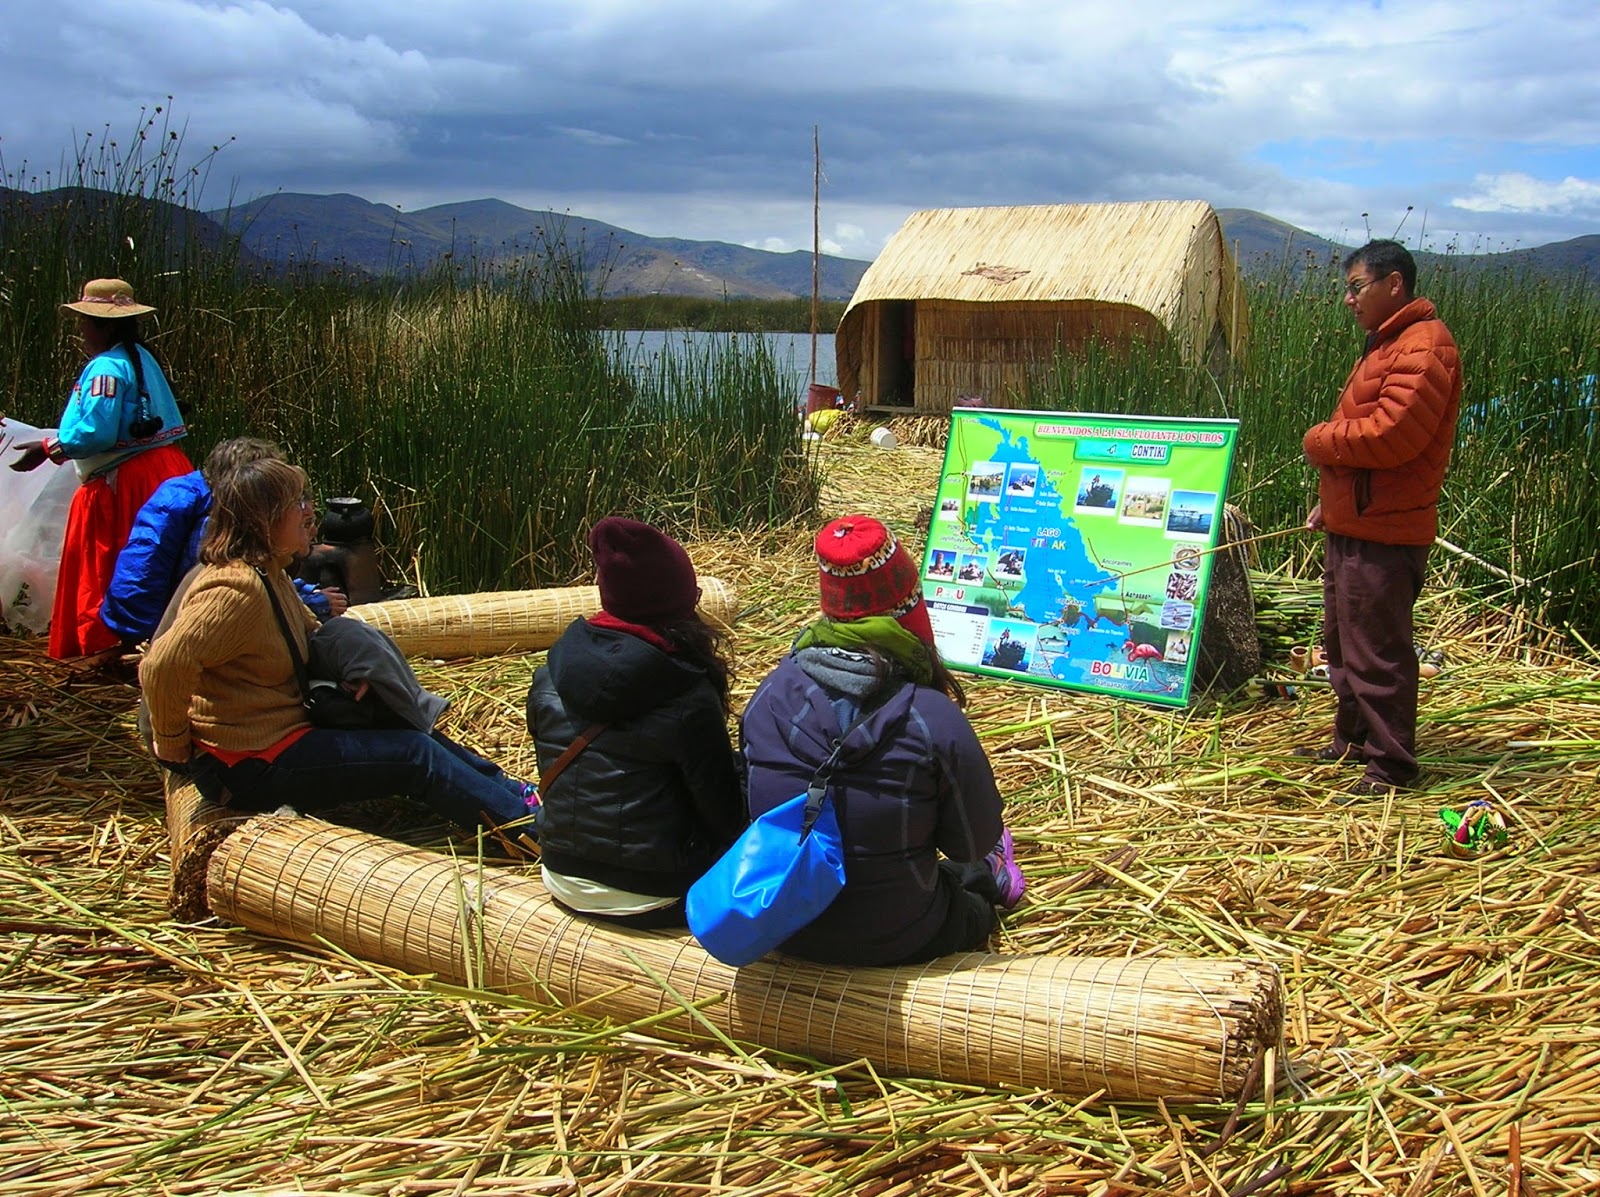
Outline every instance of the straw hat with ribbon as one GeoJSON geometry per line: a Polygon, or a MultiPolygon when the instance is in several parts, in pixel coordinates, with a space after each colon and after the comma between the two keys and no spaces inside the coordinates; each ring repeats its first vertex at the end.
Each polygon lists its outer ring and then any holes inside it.
{"type": "Polygon", "coordinates": [[[154,307],[136,302],[131,284],[118,278],[93,279],[84,284],[81,297],[77,302],[63,304],[61,309],[85,315],[106,318],[122,318],[144,315],[156,311],[154,307]]]}

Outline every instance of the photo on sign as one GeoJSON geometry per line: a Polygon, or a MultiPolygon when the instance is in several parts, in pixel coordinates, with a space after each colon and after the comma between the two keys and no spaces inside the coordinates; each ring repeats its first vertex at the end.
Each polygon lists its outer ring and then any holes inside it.
{"type": "Polygon", "coordinates": [[[1115,513],[1118,491],[1125,472],[1119,469],[1103,469],[1085,468],[1081,474],[1076,500],[1076,510],[1087,513],[1110,514],[1115,513]]]}
{"type": "Polygon", "coordinates": [[[1198,593],[1198,573],[1173,570],[1168,573],[1165,591],[1166,598],[1191,603],[1196,600],[1198,593]]]}
{"type": "Polygon", "coordinates": [[[959,521],[961,517],[961,504],[959,499],[952,496],[940,500],[937,513],[937,518],[944,521],[959,521]]]}
{"type": "Polygon", "coordinates": [[[1120,523],[1136,526],[1161,527],[1166,520],[1171,483],[1168,478],[1134,476],[1128,479],[1123,496],[1119,517],[1120,523]]]}
{"type": "Polygon", "coordinates": [[[986,571],[986,561],[983,556],[971,554],[960,554],[955,580],[965,584],[981,583],[984,579],[986,571]]]}
{"type": "Polygon", "coordinates": [[[1186,546],[1178,548],[1174,554],[1173,561],[1177,569],[1187,571],[1198,571],[1202,558],[1201,550],[1186,546]]]}
{"type": "Polygon", "coordinates": [[[997,619],[992,621],[984,650],[982,663],[992,668],[1021,673],[1026,673],[1033,658],[1035,629],[1031,624],[1019,621],[997,619]]]}
{"type": "MultiPolygon", "coordinates": [[[[1194,606],[1192,602],[1173,600],[1169,600],[1163,603],[1160,619],[1160,626],[1165,629],[1186,630],[1192,628],[1194,619],[1194,606]]],[[[1179,576],[1193,576],[1191,575],[1175,575],[1179,576]]]]}
{"type": "Polygon", "coordinates": [[[1030,464],[1012,464],[1009,470],[1006,481],[1006,493],[1010,498],[1030,500],[1034,498],[1037,490],[1039,471],[1039,466],[1030,464]]]}
{"type": "Polygon", "coordinates": [[[1001,580],[1015,580],[1023,578],[1026,550],[1018,548],[1006,547],[1001,549],[996,558],[994,572],[996,577],[1001,580]]]}
{"type": "Polygon", "coordinates": [[[1002,462],[985,461],[972,463],[968,472],[968,499],[975,501],[998,502],[1001,496],[1003,479],[1006,467],[1002,462]]]}
{"type": "Polygon", "coordinates": [[[1183,665],[1188,662],[1192,644],[1192,632],[1175,632],[1168,637],[1163,659],[1167,663],[1177,665],[1183,665]]]}
{"type": "Polygon", "coordinates": [[[1218,496],[1216,492],[1204,492],[1180,490],[1173,493],[1166,525],[1168,536],[1183,537],[1204,540],[1211,536],[1218,496]]]}
{"type": "Polygon", "coordinates": [[[926,576],[934,579],[951,580],[955,579],[957,553],[952,550],[945,550],[935,549],[931,551],[926,576]]]}

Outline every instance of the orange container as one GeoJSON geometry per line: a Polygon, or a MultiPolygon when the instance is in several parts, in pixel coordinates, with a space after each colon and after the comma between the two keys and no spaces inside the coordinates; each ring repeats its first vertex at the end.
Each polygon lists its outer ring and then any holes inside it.
{"type": "Polygon", "coordinates": [[[836,387],[823,384],[811,383],[808,387],[805,411],[807,415],[820,410],[832,409],[841,395],[840,390],[836,387]]]}

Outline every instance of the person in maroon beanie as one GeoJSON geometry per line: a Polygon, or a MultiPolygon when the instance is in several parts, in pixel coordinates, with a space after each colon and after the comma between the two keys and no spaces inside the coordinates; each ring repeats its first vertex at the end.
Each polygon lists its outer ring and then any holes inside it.
{"type": "Polygon", "coordinates": [[[1416,266],[1411,254],[1396,241],[1378,239],[1352,252],[1345,260],[1344,302],[1367,337],[1361,358],[1350,373],[1330,418],[1305,433],[1304,455],[1319,471],[1319,500],[1307,519],[1308,529],[1325,531],[1325,640],[1330,680],[1337,702],[1331,741],[1296,753],[1326,763],[1344,762],[1364,767],[1343,798],[1374,797],[1411,784],[1419,770],[1415,752],[1419,667],[1413,639],[1413,607],[1422,587],[1428,550],[1437,535],[1437,505],[1454,438],[1463,384],[1458,348],[1431,301],[1415,296],[1416,266]]]}
{"type": "Polygon", "coordinates": [[[801,793],[842,736],[844,747],[831,790],[844,844],[846,886],[824,913],[782,946],[790,954],[826,964],[894,966],[982,948],[997,923],[996,909],[1013,909],[1026,889],[990,763],[963,712],[964,694],[938,654],[916,564],[887,528],[871,516],[853,515],[830,522],[816,537],[821,612],[748,702],[739,726],[750,812],[757,816],[801,793]]]}
{"type": "Polygon", "coordinates": [[[594,525],[589,536],[603,609],[568,626],[534,676],[527,701],[527,726],[535,742],[542,777],[556,776],[542,786],[538,827],[544,882],[558,904],[584,916],[637,927],[684,926],[683,898],[691,884],[729,847],[746,825],[740,779],[728,733],[730,667],[722,652],[723,636],[695,613],[700,593],[692,563],[681,545],[647,523],[611,516],[594,525]]]}

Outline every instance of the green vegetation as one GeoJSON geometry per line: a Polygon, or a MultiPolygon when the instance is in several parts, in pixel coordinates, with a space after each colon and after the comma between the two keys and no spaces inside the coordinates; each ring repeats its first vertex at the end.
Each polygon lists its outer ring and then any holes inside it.
{"type": "MultiPolygon", "coordinates": [[[[742,298],[721,299],[701,297],[658,295],[603,297],[595,302],[596,323],[602,328],[618,330],[692,330],[712,332],[810,332],[811,306],[809,299],[762,300],[742,298]]],[[[847,305],[841,301],[821,301],[818,306],[817,331],[831,333],[837,328],[847,305]]]]}
{"type": "MultiPolygon", "coordinates": [[[[1522,609],[1525,615],[1593,642],[1600,637],[1600,480],[1592,464],[1600,416],[1588,378],[1600,371],[1600,302],[1581,277],[1559,282],[1501,271],[1457,270],[1448,263],[1422,273],[1418,290],[1434,300],[1461,348],[1466,385],[1457,443],[1442,499],[1440,536],[1472,554],[1470,558],[1435,547],[1433,563],[1451,566],[1457,578],[1522,609]]],[[[1241,420],[1241,438],[1230,495],[1261,532],[1297,527],[1315,498],[1315,475],[1302,458],[1304,430],[1330,413],[1343,380],[1361,351],[1361,335],[1343,306],[1338,264],[1314,263],[1250,285],[1251,339],[1240,363],[1223,379],[1184,365],[1168,345],[1140,344],[1128,350],[1099,345],[1080,358],[1062,357],[1037,377],[1021,402],[1029,406],[1112,413],[1189,414],[1241,420]]],[[[1316,537],[1282,537],[1258,546],[1264,565],[1273,566],[1320,551],[1316,537]]]]}
{"type": "Polygon", "coordinates": [[[57,306],[90,277],[120,275],[160,311],[143,330],[168,365],[177,394],[192,405],[190,455],[196,462],[216,439],[247,433],[275,439],[309,472],[320,495],[356,494],[375,502],[395,568],[436,593],[565,583],[586,571],[583,530],[606,513],[629,513],[679,531],[767,525],[809,515],[819,488],[814,463],[804,452],[791,388],[756,337],[657,364],[640,378],[620,366],[593,320],[593,298],[559,242],[505,270],[455,262],[422,277],[386,284],[308,268],[287,278],[257,278],[241,263],[236,243],[190,234],[184,226],[204,168],[177,169],[181,140],[159,124],[159,109],[127,147],[86,142],[65,181],[27,179],[23,168],[4,176],[12,190],[0,198],[0,353],[6,364],[0,410],[35,424],[53,425],[82,359],[57,306]],[[43,204],[38,187],[78,187],[69,204],[43,204]]]}
{"type": "MultiPolygon", "coordinates": [[[[147,329],[193,412],[192,458],[223,436],[247,433],[275,438],[309,471],[320,494],[355,493],[376,501],[396,567],[437,592],[566,582],[585,571],[581,529],[598,516],[624,510],[680,530],[768,525],[811,513],[819,480],[798,439],[791,389],[757,336],[660,357],[637,374],[619,368],[603,328],[685,327],[736,330],[809,327],[809,303],[705,300],[660,296],[597,300],[558,242],[507,270],[460,262],[392,284],[307,268],[289,278],[252,277],[233,242],[187,228],[215,147],[187,169],[176,166],[182,142],[156,109],[124,147],[87,138],[60,179],[1,168],[0,257],[0,410],[35,423],[53,424],[80,355],[57,306],[88,277],[119,273],[161,311],[147,329]],[[41,204],[43,189],[70,187],[70,203],[41,204]]],[[[1461,346],[1468,381],[1458,444],[1444,496],[1441,534],[1471,557],[1435,550],[1435,560],[1538,620],[1593,641],[1600,636],[1600,477],[1593,468],[1596,411],[1584,380],[1600,371],[1600,304],[1581,278],[1560,282],[1444,263],[1422,277],[1461,346]]],[[[1327,414],[1361,341],[1340,301],[1337,264],[1315,262],[1249,284],[1251,344],[1227,377],[1185,367],[1166,345],[1098,346],[1040,372],[1022,403],[1101,412],[1189,413],[1240,419],[1243,433],[1231,495],[1262,531],[1298,527],[1314,493],[1299,447],[1304,429],[1327,414]]],[[[1259,546],[1268,567],[1317,552],[1315,538],[1282,536],[1259,546]]],[[[836,325],[840,305],[829,304],[821,324],[836,325]]]]}

